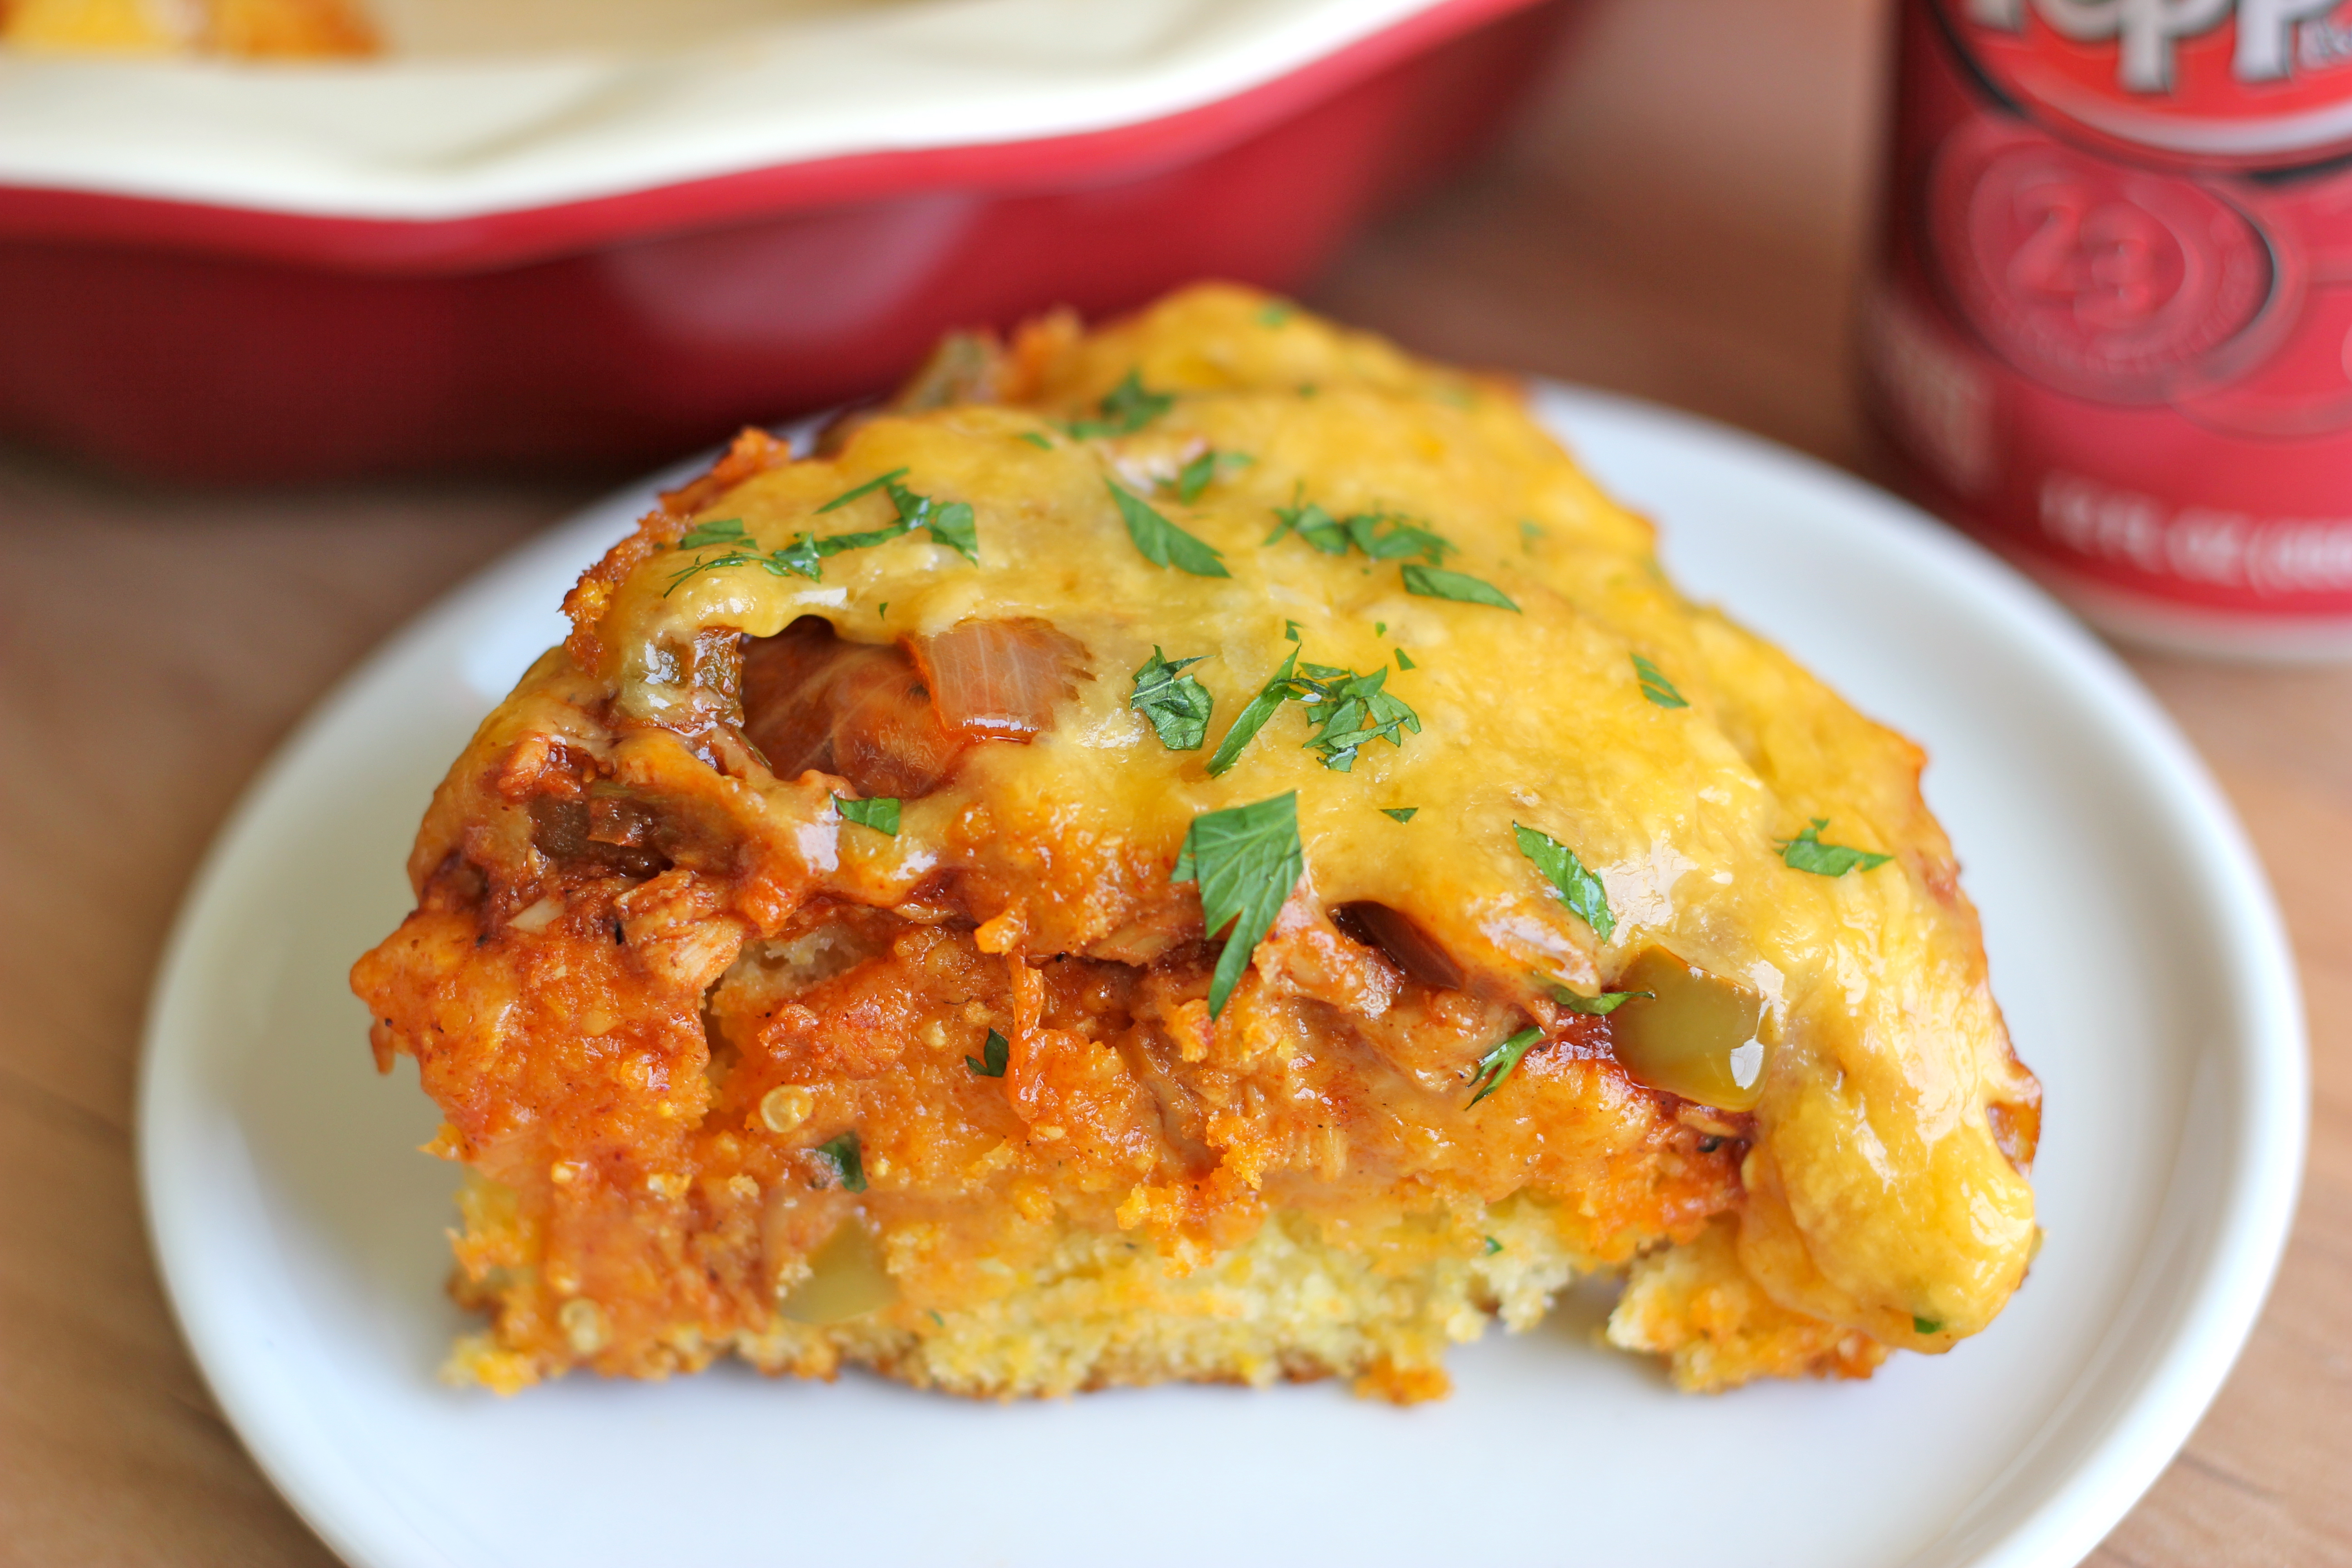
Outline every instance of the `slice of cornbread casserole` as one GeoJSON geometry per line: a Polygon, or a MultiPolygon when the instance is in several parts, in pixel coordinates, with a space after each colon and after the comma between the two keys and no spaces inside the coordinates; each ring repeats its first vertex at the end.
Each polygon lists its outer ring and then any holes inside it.
{"type": "Polygon", "coordinates": [[[574,628],[485,723],[436,793],[409,861],[417,910],[354,970],[380,1066],[409,1053],[446,1121],[432,1151],[467,1166],[456,1291],[490,1317],[452,1365],[503,1391],[579,1366],[637,1377],[698,1368],[730,1350],[765,1370],[829,1377],[845,1361],[923,1386],[1002,1396],[1152,1382],[1344,1375],[1399,1401],[1441,1394],[1445,1344],[1538,1320],[1564,1281],[1596,1269],[1627,1279],[1609,1334],[1698,1389],[1800,1373],[1865,1375],[1893,1348],[1937,1351],[1987,1326],[2027,1268],[2039,1088],[2011,1052],[1948,846],[1916,790],[1922,754],[1661,575],[1649,527],[1601,495],[1502,384],[1443,370],[1243,289],[1201,287],[1093,335],[1055,316],[997,342],[952,340],[893,406],[838,422],[805,458],[753,431],[585,574],[566,603],[574,628]]]}

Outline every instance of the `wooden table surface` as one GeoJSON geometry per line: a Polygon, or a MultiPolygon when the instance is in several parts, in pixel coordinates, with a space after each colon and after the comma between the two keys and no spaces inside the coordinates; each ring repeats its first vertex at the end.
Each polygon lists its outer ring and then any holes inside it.
{"type": "MultiPolygon", "coordinates": [[[[588,498],[595,481],[381,485],[264,495],[194,494],[141,487],[0,452],[0,1563],[320,1564],[331,1559],[264,1483],[212,1405],[161,1300],[135,1197],[130,1112],[141,1012],[160,945],[200,852],[246,782],[309,704],[372,645],[471,570],[588,498]]],[[[1875,0],[1599,0],[1584,39],[1511,143],[1461,182],[1358,244],[1308,294],[1312,302],[1444,356],[1577,378],[1696,409],[1868,471],[1853,394],[1850,332],[1878,139],[1885,15],[1875,0]]],[[[2116,1568],[2352,1563],[2352,671],[2273,672],[2135,657],[2134,665],[2202,750],[2250,826],[2285,907],[2308,993],[2316,1082],[2313,1152],[2295,1236],[2265,1317],[2224,1394],[2183,1454],[2092,1561],[2116,1568]]]]}

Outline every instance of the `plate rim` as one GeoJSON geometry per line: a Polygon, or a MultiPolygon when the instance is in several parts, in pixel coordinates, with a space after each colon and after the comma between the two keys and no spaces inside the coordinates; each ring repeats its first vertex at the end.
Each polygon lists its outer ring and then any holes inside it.
{"type": "MultiPolygon", "coordinates": [[[[2163,760],[2153,784],[2171,811],[2200,820],[2208,833],[2169,846],[2231,908],[2227,957],[2242,985],[2229,1058],[2243,1085],[2242,1105],[2229,1130],[2236,1151],[2200,1277],[2107,1421],[2108,1430],[2039,1501],[1975,1547],[1971,1568],[2059,1568],[2087,1556],[2159,1477],[2217,1396],[2259,1321],[2290,1236],[2304,1170],[2309,1116],[2309,1063],[2300,981],[2285,925],[2250,837],[2200,754],[2122,660],[2021,574],[1901,499],[1824,462],[1740,429],[1645,400],[1532,376],[1530,405],[1549,429],[1584,442],[1583,426],[1616,425],[1724,448],[1801,487],[1828,489],[1969,582],[1970,597],[1998,606],[2008,627],[2089,682],[2136,745],[2163,760]]],[[[592,531],[709,459],[706,453],[605,494],[492,559],[396,628],[317,698],[242,791],[188,879],[158,961],[141,1031],[133,1124],[137,1179],[148,1245],[172,1317],[208,1390],[252,1460],[306,1525],[354,1568],[394,1562],[353,1530],[315,1467],[306,1469],[236,1373],[243,1357],[223,1341],[194,1282],[201,1275],[181,1194],[172,1184],[171,1153],[202,1131],[190,1109],[169,1099],[197,1062],[173,1047],[173,1021],[196,984],[195,951],[238,866],[267,837],[268,816],[309,755],[360,690],[549,556],[577,554],[592,531]]],[[[1990,1498],[2028,1454],[2019,1454],[1975,1495],[1990,1498]]],[[[1966,1527],[1967,1510],[1937,1540],[1948,1542],[1966,1527]]]]}

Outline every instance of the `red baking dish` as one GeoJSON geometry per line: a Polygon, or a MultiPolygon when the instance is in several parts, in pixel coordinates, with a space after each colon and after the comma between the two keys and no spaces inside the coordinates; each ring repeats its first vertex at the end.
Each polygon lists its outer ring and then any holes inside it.
{"type": "Polygon", "coordinates": [[[1034,139],[842,153],[555,203],[424,219],[279,209],[23,183],[0,188],[0,436],[160,478],[214,482],[291,481],[404,471],[572,464],[625,467],[886,385],[950,326],[1005,321],[1054,303],[1114,310],[1204,274],[1286,288],[1304,279],[1370,216],[1460,162],[1529,86],[1574,0],[1435,0],[1325,55],[1228,96],[1130,123],[1034,139]]]}

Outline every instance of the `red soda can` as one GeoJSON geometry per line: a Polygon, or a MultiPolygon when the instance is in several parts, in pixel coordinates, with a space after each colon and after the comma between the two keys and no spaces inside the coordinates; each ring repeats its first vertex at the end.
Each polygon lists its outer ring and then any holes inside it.
{"type": "Polygon", "coordinates": [[[1873,413],[1917,497],[2042,579],[2095,624],[2124,638],[2201,652],[2288,658],[2352,656],[2352,0],[1902,0],[1896,114],[1884,249],[1865,314],[1867,386],[1873,413]]]}

